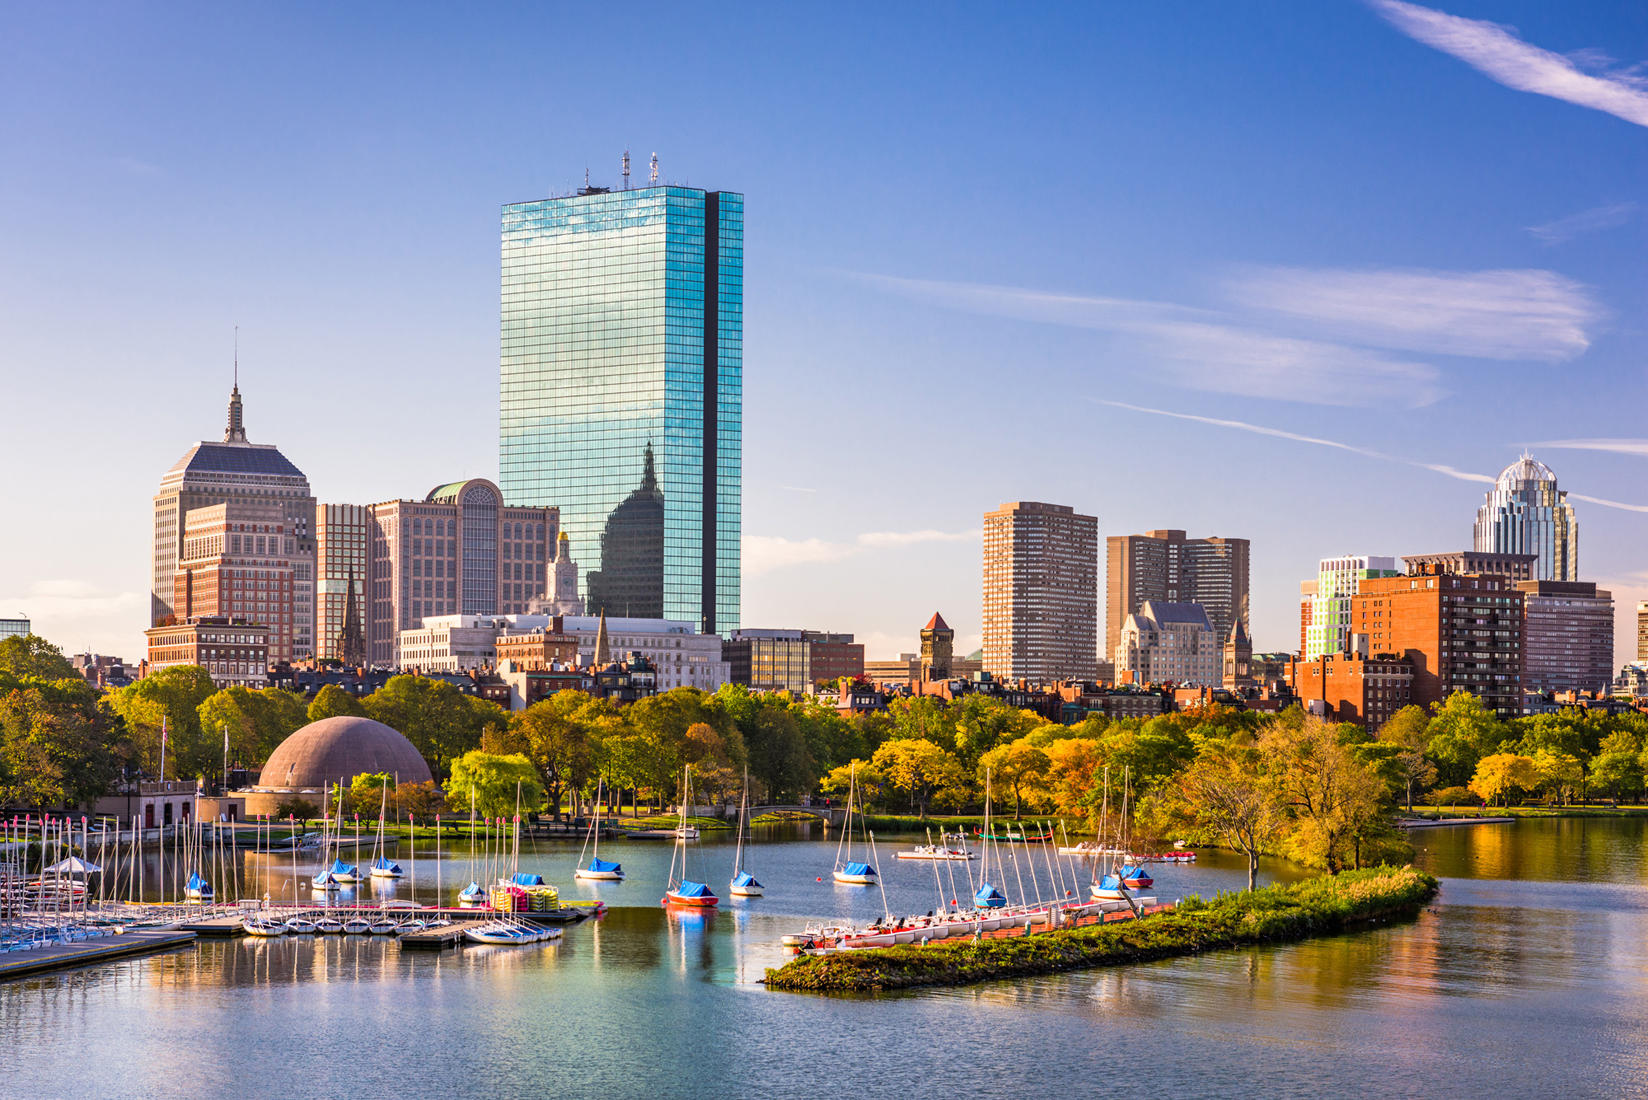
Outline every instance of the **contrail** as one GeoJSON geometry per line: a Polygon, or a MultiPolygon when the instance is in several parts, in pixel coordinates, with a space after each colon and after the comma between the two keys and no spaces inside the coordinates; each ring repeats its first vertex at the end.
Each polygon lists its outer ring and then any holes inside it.
{"type": "MultiPolygon", "coordinates": [[[[1462,471],[1447,465],[1404,458],[1344,443],[1266,427],[1245,422],[1179,413],[1109,400],[1088,398],[1101,405],[1250,432],[1256,434],[1323,446],[1385,461],[1389,461],[1425,469],[1461,480],[1491,484],[1497,481],[1493,476],[1462,471]]],[[[1618,502],[1569,492],[1574,499],[1613,508],[1648,514],[1648,506],[1618,502]]]]}

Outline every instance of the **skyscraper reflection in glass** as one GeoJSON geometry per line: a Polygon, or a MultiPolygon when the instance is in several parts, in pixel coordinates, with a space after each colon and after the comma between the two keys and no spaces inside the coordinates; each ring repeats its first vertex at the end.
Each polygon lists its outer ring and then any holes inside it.
{"type": "Polygon", "coordinates": [[[589,614],[695,620],[705,632],[727,633],[739,626],[740,588],[743,200],[740,194],[670,186],[614,191],[586,187],[575,195],[502,207],[502,292],[500,484],[510,506],[558,506],[575,558],[584,572],[589,614]]]}

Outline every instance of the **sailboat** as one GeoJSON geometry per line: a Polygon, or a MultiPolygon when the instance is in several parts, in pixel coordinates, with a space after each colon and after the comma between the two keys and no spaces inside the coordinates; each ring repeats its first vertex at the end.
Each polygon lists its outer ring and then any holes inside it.
{"type": "Polygon", "coordinates": [[[188,899],[209,902],[214,899],[214,888],[197,872],[192,872],[185,888],[185,894],[188,899]]]}
{"type": "MultiPolygon", "coordinates": [[[[370,868],[370,876],[374,878],[398,879],[404,876],[398,864],[388,860],[384,854],[376,854],[370,868]]],[[[374,852],[386,852],[386,842],[384,834],[387,799],[387,782],[381,789],[379,834],[374,852]]]]}
{"type": "Polygon", "coordinates": [[[586,838],[586,847],[593,841],[594,851],[587,867],[576,867],[573,876],[577,879],[601,881],[621,881],[626,877],[619,863],[605,861],[599,858],[600,813],[602,792],[604,788],[602,781],[598,780],[598,788],[593,821],[590,832],[586,838]]]}
{"type": "Polygon", "coordinates": [[[680,809],[680,822],[670,870],[669,885],[662,900],[662,904],[699,908],[710,908],[716,906],[719,900],[707,884],[686,879],[687,847],[687,810],[691,806],[690,769],[688,764],[684,769],[683,782],[683,799],[680,809]],[[678,856],[680,863],[680,878],[676,874],[676,862],[678,856]]]}
{"type": "MultiPolygon", "coordinates": [[[[1004,908],[1008,902],[1003,893],[988,881],[988,867],[991,806],[991,773],[987,768],[986,775],[984,810],[984,824],[981,830],[981,857],[979,880],[979,885],[973,896],[974,910],[1004,908]]],[[[998,847],[998,874],[1000,870],[1000,852],[998,847]]],[[[992,930],[1000,924],[996,924],[986,930],[992,930]]]]}
{"type": "Polygon", "coordinates": [[[741,800],[734,873],[729,889],[731,895],[743,897],[758,897],[764,895],[764,887],[744,868],[742,854],[744,846],[748,806],[748,774],[746,769],[743,792],[741,800]]]}
{"type": "MultiPolygon", "coordinates": [[[[842,839],[838,843],[838,852],[833,878],[838,883],[853,885],[874,885],[877,881],[875,870],[866,863],[852,861],[852,821],[854,798],[856,791],[856,763],[850,770],[850,779],[845,821],[842,839]]],[[[860,804],[860,822],[863,829],[863,810],[860,804]]]]}

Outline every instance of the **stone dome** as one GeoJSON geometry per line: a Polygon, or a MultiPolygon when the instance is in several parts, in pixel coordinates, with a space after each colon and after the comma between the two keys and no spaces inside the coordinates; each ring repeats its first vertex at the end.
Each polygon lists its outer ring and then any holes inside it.
{"type": "Polygon", "coordinates": [[[401,783],[430,782],[433,777],[425,760],[408,739],[387,725],[368,718],[352,716],[334,716],[301,727],[280,744],[265,763],[258,786],[276,790],[320,789],[327,783],[350,783],[357,774],[390,773],[401,783]]]}

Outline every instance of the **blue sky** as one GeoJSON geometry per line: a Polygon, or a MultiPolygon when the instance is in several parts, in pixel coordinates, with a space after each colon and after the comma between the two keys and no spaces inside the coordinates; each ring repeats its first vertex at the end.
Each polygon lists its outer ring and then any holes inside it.
{"type": "Polygon", "coordinates": [[[1635,508],[1579,500],[1581,576],[1610,586],[1620,604],[1618,660],[1634,657],[1634,600],[1648,598],[1643,256],[1648,237],[1648,9],[1620,4],[1327,3],[1023,6],[268,6],[10,5],[0,18],[0,352],[11,533],[0,545],[0,615],[21,611],[64,647],[140,656],[153,491],[191,442],[221,435],[236,325],[250,438],[279,444],[327,502],[406,498],[456,476],[496,476],[499,205],[616,179],[626,147],[639,170],[656,150],[665,179],[747,195],[744,624],[854,631],[877,657],[913,648],[920,624],[939,609],[970,649],[979,639],[980,515],[1006,499],[1062,502],[1099,517],[1101,536],[1168,526],[1253,540],[1253,629],[1261,649],[1297,644],[1297,585],[1324,555],[1463,549],[1488,476],[1530,445],[1572,493],[1635,508]]]}

